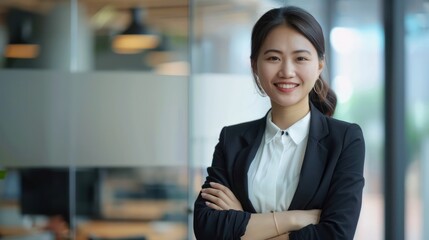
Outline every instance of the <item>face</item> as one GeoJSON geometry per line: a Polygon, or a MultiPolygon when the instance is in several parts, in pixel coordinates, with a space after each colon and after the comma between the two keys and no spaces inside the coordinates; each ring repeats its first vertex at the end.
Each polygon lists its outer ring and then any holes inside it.
{"type": "Polygon", "coordinates": [[[259,77],[260,85],[269,97],[273,108],[309,107],[308,102],[309,94],[323,69],[324,62],[320,60],[314,47],[308,39],[298,32],[290,27],[282,25],[275,28],[269,33],[260,49],[257,60],[253,62],[252,67],[255,74],[259,77]]]}

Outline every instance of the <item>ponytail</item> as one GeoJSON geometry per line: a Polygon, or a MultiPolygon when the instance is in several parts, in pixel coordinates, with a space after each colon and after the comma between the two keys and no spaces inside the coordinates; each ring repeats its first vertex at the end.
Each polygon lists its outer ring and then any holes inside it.
{"type": "Polygon", "coordinates": [[[328,83],[323,80],[321,76],[316,82],[314,87],[309,94],[309,97],[312,104],[321,112],[325,115],[330,116],[334,114],[337,102],[337,98],[335,92],[329,87],[328,83]]]}

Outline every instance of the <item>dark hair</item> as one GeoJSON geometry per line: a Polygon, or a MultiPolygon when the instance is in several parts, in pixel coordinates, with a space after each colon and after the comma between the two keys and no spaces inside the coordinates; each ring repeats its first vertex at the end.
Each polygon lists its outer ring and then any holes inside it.
{"type": "MultiPolygon", "coordinates": [[[[297,7],[289,6],[285,7],[272,9],[267,12],[257,21],[252,30],[251,45],[251,53],[250,57],[252,64],[252,69],[257,59],[261,47],[265,39],[272,29],[280,25],[289,26],[300,33],[309,40],[316,50],[320,61],[325,60],[325,45],[323,32],[321,27],[315,18],[309,12],[297,7]]],[[[316,82],[314,87],[309,94],[310,101],[314,104],[315,107],[325,115],[332,116],[334,113],[337,101],[335,94],[326,81],[325,82],[320,75],[319,78],[316,82]]],[[[262,93],[263,91],[255,76],[254,78],[257,86],[262,93]]]]}

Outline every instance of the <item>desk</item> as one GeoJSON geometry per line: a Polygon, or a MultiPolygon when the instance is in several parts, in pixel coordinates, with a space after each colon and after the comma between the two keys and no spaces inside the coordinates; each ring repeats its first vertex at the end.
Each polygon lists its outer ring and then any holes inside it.
{"type": "Polygon", "coordinates": [[[168,213],[182,213],[186,215],[186,209],[187,205],[185,200],[181,200],[177,201],[173,200],[122,200],[115,203],[107,203],[103,205],[102,210],[102,214],[104,218],[113,219],[121,219],[144,220],[159,220],[168,213]]]}
{"type": "Polygon", "coordinates": [[[15,236],[21,236],[35,234],[35,233],[39,233],[42,231],[39,229],[32,229],[21,227],[8,227],[0,226],[0,237],[15,236]]]}
{"type": "Polygon", "coordinates": [[[149,240],[183,240],[187,238],[187,227],[185,223],[167,222],[122,222],[100,221],[90,221],[84,223],[78,224],[76,240],[87,240],[89,236],[93,235],[99,237],[110,238],[114,238],[138,236],[145,236],[149,240]]]}
{"type": "Polygon", "coordinates": [[[0,226],[0,237],[16,236],[29,235],[35,232],[33,230],[21,227],[6,227],[0,226]]]}

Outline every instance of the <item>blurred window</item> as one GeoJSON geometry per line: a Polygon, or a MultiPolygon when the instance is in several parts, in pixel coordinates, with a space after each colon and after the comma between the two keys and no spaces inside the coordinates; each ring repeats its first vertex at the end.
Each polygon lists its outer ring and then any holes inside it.
{"type": "Polygon", "coordinates": [[[384,239],[384,198],[383,194],[384,144],[384,111],[383,107],[384,73],[384,54],[382,20],[380,5],[379,1],[336,1],[333,26],[330,33],[330,41],[332,52],[332,71],[331,75],[332,85],[338,97],[338,105],[335,117],[345,120],[358,123],[362,128],[366,142],[365,177],[366,181],[364,191],[362,208],[355,239],[384,239]]]}
{"type": "Polygon", "coordinates": [[[429,117],[429,95],[427,95],[429,70],[427,63],[427,59],[429,55],[429,2],[425,1],[411,1],[406,2],[405,25],[406,34],[405,39],[405,47],[406,99],[406,128],[408,153],[405,188],[405,199],[406,207],[405,211],[406,223],[405,229],[406,239],[429,239],[429,209],[427,205],[429,202],[429,190],[425,185],[429,180],[429,128],[426,122],[429,117]]]}

